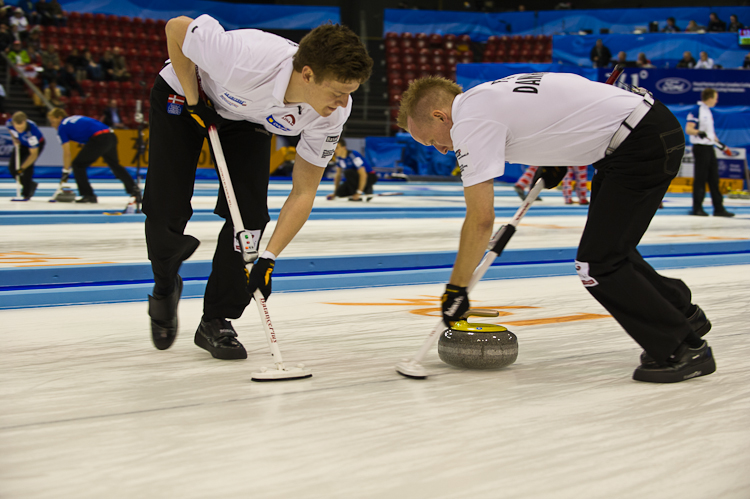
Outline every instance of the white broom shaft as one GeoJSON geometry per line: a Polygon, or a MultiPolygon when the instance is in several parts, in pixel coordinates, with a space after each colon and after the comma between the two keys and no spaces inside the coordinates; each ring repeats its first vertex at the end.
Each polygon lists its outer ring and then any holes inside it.
{"type": "MultiPolygon", "coordinates": [[[[536,183],[511,220],[509,224],[515,227],[521,220],[544,187],[544,181],[540,178],[536,183]]],[[[489,251],[474,271],[467,287],[467,294],[471,291],[477,283],[481,280],[498,255],[495,251],[489,251]]],[[[420,363],[429,350],[432,348],[440,333],[446,327],[441,319],[429,335],[420,349],[410,363],[420,363]]]]}
{"type": "MultiPolygon", "coordinates": [[[[236,199],[216,127],[212,125],[208,130],[209,139],[211,143],[227,201],[229,207],[235,234],[245,229],[242,220],[237,204],[236,199]]],[[[264,298],[259,289],[256,289],[254,295],[272,355],[277,365],[280,369],[284,368],[280,351],[276,337],[264,298]]],[[[248,272],[252,270],[252,262],[246,265],[248,272]]]]}
{"type": "Polygon", "coordinates": [[[211,125],[208,130],[208,134],[214,153],[221,181],[229,209],[234,229],[235,235],[244,230],[241,215],[236,200],[232,183],[217,130],[215,126],[211,125]]]}

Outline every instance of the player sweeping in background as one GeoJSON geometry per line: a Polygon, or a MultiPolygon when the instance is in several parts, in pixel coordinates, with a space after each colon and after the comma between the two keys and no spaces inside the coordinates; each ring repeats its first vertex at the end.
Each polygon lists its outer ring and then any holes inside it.
{"type": "Polygon", "coordinates": [[[19,152],[20,165],[16,164],[16,154],[11,155],[8,167],[12,177],[17,175],[22,186],[21,196],[24,201],[29,200],[34,194],[38,184],[33,181],[34,165],[45,146],[44,136],[34,121],[28,119],[24,112],[18,111],[5,123],[10,132],[14,146],[19,152]]]}
{"type": "Polygon", "coordinates": [[[203,315],[193,342],[219,359],[242,359],[248,357],[229,320],[239,318],[258,288],[267,299],[271,292],[275,259],[298,232],[310,214],[319,183],[352,109],[351,95],[369,77],[373,63],[360,39],[349,29],[339,25],[323,25],[309,32],[299,44],[263,31],[248,29],[225,31],[215,19],[205,14],[195,19],[182,16],[170,20],[166,26],[170,63],[158,74],[151,93],[149,165],[143,207],[147,245],[155,282],[153,293],[149,298],[152,339],[157,349],[170,348],[178,331],[177,307],[183,287],[178,268],[197,248],[199,241],[183,232],[192,214],[191,201],[197,164],[209,126],[216,124],[245,230],[251,231],[256,250],[269,219],[267,204],[271,135],[300,136],[294,165],[292,190],[281,210],[274,233],[249,276],[235,236],[224,192],[221,188],[215,211],[226,220],[219,235],[211,272],[204,296],[203,315]]]}
{"type": "Polygon", "coordinates": [[[347,149],[345,140],[341,138],[335,150],[336,166],[337,167],[334,180],[334,193],[327,196],[328,201],[338,197],[348,197],[352,201],[362,201],[362,196],[373,193],[373,186],[377,181],[377,176],[368,162],[359,152],[347,149]],[[342,177],[345,178],[342,184],[342,177]]]}
{"type": "Polygon", "coordinates": [[[556,187],[567,173],[567,165],[595,165],[587,222],[577,251],[576,268],[584,287],[606,308],[632,338],[644,348],[640,364],[633,374],[635,380],[664,383],[676,382],[715,372],[715,363],[710,346],[701,338],[712,327],[702,310],[691,302],[691,291],[681,280],[662,277],[641,257],[636,248],[680,166],[685,140],[679,122],[664,105],[640,88],[632,92],[570,74],[558,73],[517,74],[478,86],[464,93],[456,83],[435,76],[414,81],[402,97],[398,123],[422,144],[434,146],[441,154],[454,149],[461,169],[467,209],[456,260],[441,303],[444,323],[450,326],[470,308],[466,287],[488,244],[494,222],[493,179],[503,174],[505,162],[542,165],[538,172],[548,188],[556,187]]]}
{"type": "Polygon", "coordinates": [[[63,151],[63,175],[73,171],[81,198],[74,202],[79,203],[97,203],[98,199],[88,179],[87,168],[101,156],[113,173],[123,184],[126,192],[140,201],[140,190],[126,170],[120,165],[117,149],[117,137],[108,126],[92,118],[76,115],[68,117],[66,112],[60,108],[54,108],[49,112],[47,117],[52,127],[56,128],[63,151]],[[76,156],[72,159],[71,140],[84,145],[76,156]]]}

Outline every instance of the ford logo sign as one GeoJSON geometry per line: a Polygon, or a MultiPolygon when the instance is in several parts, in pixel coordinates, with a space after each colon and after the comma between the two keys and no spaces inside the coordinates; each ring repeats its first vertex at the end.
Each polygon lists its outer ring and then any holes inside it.
{"type": "Polygon", "coordinates": [[[656,84],[656,88],[663,93],[672,94],[682,94],[690,91],[692,86],[689,80],[681,78],[672,77],[659,80],[656,84]]]}

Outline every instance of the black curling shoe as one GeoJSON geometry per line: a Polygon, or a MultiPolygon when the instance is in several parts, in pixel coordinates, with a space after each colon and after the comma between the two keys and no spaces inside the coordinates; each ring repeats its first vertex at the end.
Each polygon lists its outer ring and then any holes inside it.
{"type": "MultiPolygon", "coordinates": [[[[703,310],[697,305],[693,305],[695,308],[692,314],[688,317],[688,321],[696,335],[702,337],[710,331],[712,326],[711,322],[706,316],[703,310]]],[[[639,358],[642,365],[646,365],[655,362],[651,356],[644,350],[639,358]]]]}
{"type": "Polygon", "coordinates": [[[710,374],[716,371],[715,361],[711,349],[705,341],[700,347],[692,348],[684,343],[663,363],[654,362],[646,365],[642,364],[634,371],[633,380],[657,383],[674,383],[710,374]]]}
{"type": "Polygon", "coordinates": [[[183,286],[182,278],[177,274],[175,281],[175,289],[168,295],[158,298],[148,295],[149,309],[149,315],[151,319],[151,326],[152,340],[156,348],[160,350],[164,350],[169,348],[175,340],[178,329],[178,321],[177,308],[183,286]]]}
{"type": "Polygon", "coordinates": [[[216,319],[208,320],[202,319],[196,332],[194,340],[195,344],[211,353],[214,358],[226,360],[241,359],[246,359],[247,355],[246,351],[242,344],[236,339],[237,335],[230,322],[224,319],[216,319]]]}

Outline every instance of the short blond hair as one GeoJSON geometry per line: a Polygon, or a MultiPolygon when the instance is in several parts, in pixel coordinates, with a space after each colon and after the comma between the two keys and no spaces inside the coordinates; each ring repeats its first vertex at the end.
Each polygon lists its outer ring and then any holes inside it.
{"type": "Polygon", "coordinates": [[[65,119],[68,115],[62,108],[56,107],[49,111],[48,116],[49,117],[65,119]]]}
{"type": "Polygon", "coordinates": [[[12,115],[11,119],[14,124],[20,124],[18,125],[25,123],[28,119],[27,114],[21,111],[18,111],[12,115]]]}
{"type": "Polygon", "coordinates": [[[462,87],[452,81],[442,77],[431,76],[414,80],[402,96],[397,121],[398,126],[408,131],[407,121],[410,116],[416,123],[423,123],[428,120],[429,114],[432,110],[450,106],[455,97],[463,92],[462,87]]]}

